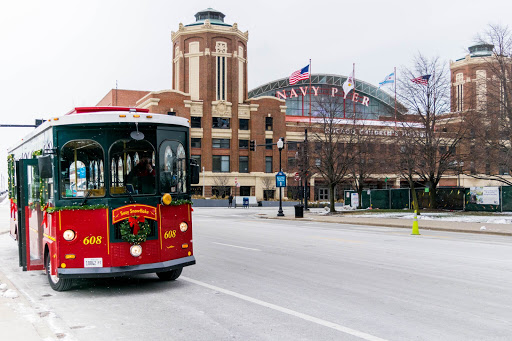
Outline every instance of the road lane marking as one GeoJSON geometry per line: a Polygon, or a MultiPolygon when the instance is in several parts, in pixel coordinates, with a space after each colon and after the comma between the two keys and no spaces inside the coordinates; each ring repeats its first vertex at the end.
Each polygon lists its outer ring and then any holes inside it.
{"type": "Polygon", "coordinates": [[[212,243],[220,245],[229,246],[231,247],[245,249],[255,251],[261,251],[260,249],[256,249],[252,248],[244,247],[228,244],[220,243],[216,242],[212,242],[212,243]]]}
{"type": "Polygon", "coordinates": [[[317,324],[326,327],[366,340],[373,341],[385,341],[387,340],[366,333],[324,320],[286,308],[270,303],[244,295],[196,280],[183,276],[179,277],[188,282],[213,290],[256,304],[265,307],[317,324]]]}
{"type": "Polygon", "coordinates": [[[364,243],[363,241],[353,240],[344,239],[340,238],[322,237],[310,237],[314,239],[328,240],[339,241],[351,243],[364,243]]]}

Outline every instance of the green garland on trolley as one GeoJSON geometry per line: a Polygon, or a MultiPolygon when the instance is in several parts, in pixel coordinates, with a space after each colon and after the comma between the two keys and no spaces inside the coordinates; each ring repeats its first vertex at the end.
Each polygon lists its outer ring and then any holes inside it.
{"type": "Polygon", "coordinates": [[[132,219],[127,219],[123,221],[119,225],[120,232],[121,234],[121,238],[125,241],[131,244],[140,244],[146,241],[148,236],[151,231],[150,225],[143,217],[141,222],[138,216],[133,216],[132,219]],[[139,230],[137,234],[132,233],[132,225],[135,229],[135,225],[139,226],[139,230]]]}
{"type": "Polygon", "coordinates": [[[177,206],[185,204],[189,204],[191,205],[194,203],[190,200],[185,199],[182,199],[178,200],[172,200],[169,206],[177,206]]]}
{"type": "Polygon", "coordinates": [[[10,154],[7,156],[8,170],[8,197],[9,199],[13,199],[15,190],[14,183],[15,169],[14,154],[10,154]]]}
{"type": "Polygon", "coordinates": [[[108,208],[108,205],[98,204],[99,205],[94,205],[74,206],[52,207],[49,207],[45,210],[49,213],[53,213],[58,211],[73,210],[88,210],[103,209],[108,208]]]}

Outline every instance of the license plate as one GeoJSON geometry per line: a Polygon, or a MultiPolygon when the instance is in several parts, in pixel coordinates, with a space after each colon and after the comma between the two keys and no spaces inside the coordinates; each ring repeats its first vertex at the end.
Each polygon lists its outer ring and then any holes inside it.
{"type": "Polygon", "coordinates": [[[102,258],[85,258],[84,261],[84,267],[88,268],[89,267],[103,267],[103,262],[102,258]]]}

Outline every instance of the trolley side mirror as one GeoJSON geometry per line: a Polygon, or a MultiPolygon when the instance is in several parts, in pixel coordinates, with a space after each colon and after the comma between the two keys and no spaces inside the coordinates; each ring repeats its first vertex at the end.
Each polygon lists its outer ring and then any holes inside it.
{"type": "Polygon", "coordinates": [[[199,174],[200,168],[196,161],[196,160],[191,159],[190,162],[191,183],[192,184],[198,184],[199,182],[200,176],[199,174]]]}
{"type": "Polygon", "coordinates": [[[53,177],[53,173],[51,156],[47,155],[46,156],[42,156],[38,158],[38,160],[39,176],[42,178],[51,178],[53,177]]]}

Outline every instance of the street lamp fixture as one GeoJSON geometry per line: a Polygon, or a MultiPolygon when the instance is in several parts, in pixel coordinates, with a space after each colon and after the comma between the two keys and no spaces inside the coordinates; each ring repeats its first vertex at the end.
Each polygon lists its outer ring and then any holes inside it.
{"type": "MultiPolygon", "coordinates": [[[[277,141],[277,147],[279,151],[279,172],[282,172],[281,157],[282,150],[284,147],[284,140],[285,139],[281,138],[277,141]]],[[[279,208],[277,216],[284,216],[283,210],[282,207],[282,187],[279,187],[279,208]]]]}

